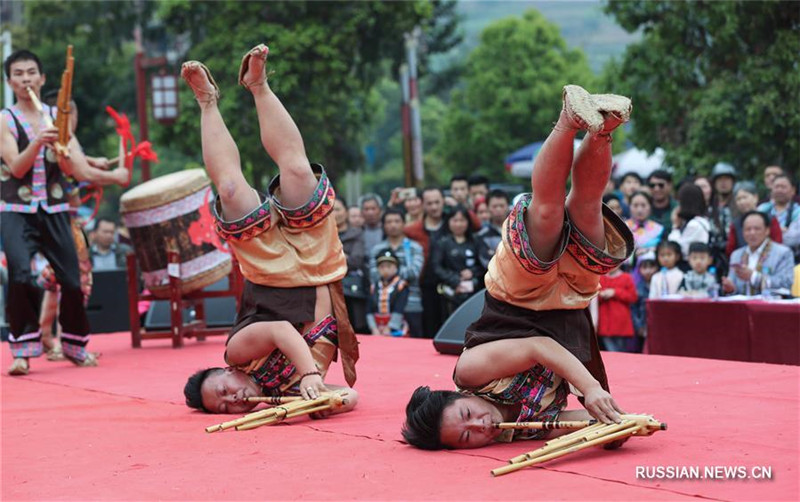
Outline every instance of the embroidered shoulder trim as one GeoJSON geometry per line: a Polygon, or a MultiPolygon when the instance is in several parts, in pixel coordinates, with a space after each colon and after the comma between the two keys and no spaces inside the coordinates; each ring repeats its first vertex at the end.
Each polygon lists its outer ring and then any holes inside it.
{"type": "Polygon", "coordinates": [[[295,208],[289,208],[281,204],[278,195],[280,184],[280,175],[275,176],[269,186],[269,193],[276,208],[285,221],[287,226],[293,228],[310,228],[317,224],[332,212],[335,199],[335,192],[323,166],[319,164],[310,164],[318,181],[317,186],[308,201],[302,206],[295,208]]]}
{"type": "Polygon", "coordinates": [[[603,205],[603,220],[608,248],[612,248],[611,238],[617,241],[621,241],[624,246],[624,256],[614,256],[592,244],[577,228],[573,228],[568,242],[567,250],[583,268],[597,274],[604,275],[628,259],[634,250],[634,241],[632,232],[626,223],[604,203],[603,205]]]}
{"type": "Polygon", "coordinates": [[[214,227],[217,234],[223,240],[245,241],[254,238],[269,229],[271,221],[270,210],[270,199],[257,191],[261,204],[250,213],[242,218],[232,221],[225,221],[222,217],[222,211],[221,200],[218,194],[215,198],[212,208],[215,223],[214,227]]]}
{"type": "Polygon", "coordinates": [[[558,252],[552,261],[541,261],[534,253],[531,247],[525,223],[525,214],[532,200],[532,194],[528,193],[521,197],[505,221],[506,231],[506,243],[515,257],[525,270],[534,275],[542,275],[549,271],[558,261],[567,246],[570,228],[568,219],[565,215],[563,232],[558,252]]]}

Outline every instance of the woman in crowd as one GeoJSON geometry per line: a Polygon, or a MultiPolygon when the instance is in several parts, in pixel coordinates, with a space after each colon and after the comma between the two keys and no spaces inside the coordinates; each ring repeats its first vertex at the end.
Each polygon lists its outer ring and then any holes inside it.
{"type": "Polygon", "coordinates": [[[457,205],[451,211],[447,218],[446,223],[449,233],[442,237],[434,248],[431,260],[434,272],[439,283],[439,292],[446,300],[445,310],[451,312],[470,297],[473,293],[483,287],[483,276],[485,272],[479,259],[480,253],[480,240],[474,237],[470,224],[470,217],[468,209],[461,205],[457,205]]]}
{"type": "Polygon", "coordinates": [[[631,217],[626,222],[633,234],[636,245],[635,256],[640,256],[646,253],[653,252],[658,243],[662,238],[664,227],[660,224],[651,219],[652,204],[652,200],[649,194],[641,191],[637,191],[630,196],[630,207],[631,217]]]}
{"type": "Polygon", "coordinates": [[[694,179],[694,184],[701,189],[705,202],[707,206],[709,205],[711,200],[713,189],[710,180],[705,176],[700,176],[694,179]]]}
{"type": "MultiPolygon", "coordinates": [[[[742,227],[744,214],[757,208],[758,202],[758,192],[755,184],[749,181],[742,181],[737,184],[734,190],[735,203],[739,216],[734,218],[728,230],[727,244],[725,250],[728,258],[734,250],[747,245],[744,240],[742,227]]],[[[770,238],[773,242],[782,243],[782,233],[780,225],[776,218],[772,217],[770,227],[770,238]]]]}
{"type": "Polygon", "coordinates": [[[334,205],[333,214],[337,226],[339,237],[342,243],[347,263],[347,274],[343,281],[344,294],[348,312],[352,326],[357,333],[367,333],[366,313],[369,290],[369,282],[366,271],[367,261],[367,256],[364,242],[363,229],[349,225],[349,211],[346,203],[341,199],[337,198],[334,205]]]}
{"type": "Polygon", "coordinates": [[[693,183],[687,183],[682,186],[678,193],[678,206],[676,210],[677,217],[673,224],[673,230],[669,235],[668,240],[676,242],[680,245],[683,256],[688,256],[689,245],[693,242],[709,243],[711,228],[711,223],[707,216],[707,206],[701,189],[693,183]]]}
{"type": "Polygon", "coordinates": [[[485,197],[481,196],[477,196],[473,203],[473,212],[481,222],[483,228],[489,224],[490,214],[487,202],[485,197]]]}

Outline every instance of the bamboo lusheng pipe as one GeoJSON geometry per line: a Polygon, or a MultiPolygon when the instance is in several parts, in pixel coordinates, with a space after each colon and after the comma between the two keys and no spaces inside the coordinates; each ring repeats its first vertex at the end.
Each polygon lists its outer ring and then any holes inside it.
{"type": "Polygon", "coordinates": [[[527,467],[550,460],[590,447],[611,442],[624,437],[633,435],[642,427],[634,422],[626,422],[627,427],[617,431],[602,434],[598,437],[590,441],[563,448],[545,455],[541,455],[525,461],[511,464],[492,470],[491,472],[493,476],[500,476],[527,467]]]}
{"type": "Polygon", "coordinates": [[[246,402],[253,402],[266,403],[274,405],[283,404],[302,400],[303,398],[299,396],[268,397],[262,396],[254,396],[252,397],[245,397],[243,400],[246,402]]]}
{"type": "Polygon", "coordinates": [[[74,64],[74,59],[72,55],[73,45],[67,46],[66,62],[66,66],[62,75],[61,84],[57,99],[57,106],[58,114],[55,122],[55,126],[59,131],[59,143],[65,146],[69,143],[70,137],[70,122],[69,118],[71,113],[72,88],[74,64]]]}
{"type": "Polygon", "coordinates": [[[562,441],[553,440],[552,442],[548,442],[540,449],[512,458],[508,463],[518,463],[526,461],[541,455],[545,454],[580,443],[592,440],[605,434],[612,433],[625,428],[634,423],[633,421],[624,421],[619,424],[596,424],[600,426],[591,430],[581,430],[582,434],[576,435],[562,441]]]}
{"type": "Polygon", "coordinates": [[[545,430],[568,429],[581,429],[597,423],[597,420],[584,420],[582,421],[554,421],[532,422],[504,422],[494,423],[492,427],[499,429],[530,430],[545,430]]]}
{"type": "MultiPolygon", "coordinates": [[[[28,94],[36,109],[40,114],[47,128],[54,127],[53,121],[49,114],[45,113],[41,101],[31,87],[25,87],[28,94]]],[[[61,155],[65,158],[69,158],[68,150],[66,146],[58,143],[53,144],[53,148],[57,154],[61,155]]]]}
{"type": "Polygon", "coordinates": [[[282,421],[289,418],[315,413],[319,411],[323,411],[331,408],[330,404],[326,403],[321,405],[309,408],[301,409],[284,415],[266,418],[266,419],[249,422],[234,428],[238,431],[248,430],[267,425],[271,425],[282,421]]]}
{"type": "Polygon", "coordinates": [[[279,406],[258,411],[236,419],[207,427],[205,430],[210,433],[233,428],[241,431],[240,426],[254,422],[271,422],[267,419],[272,419],[279,417],[275,422],[292,417],[341,406],[344,402],[343,396],[339,393],[328,393],[312,400],[305,400],[293,401],[279,406]]]}

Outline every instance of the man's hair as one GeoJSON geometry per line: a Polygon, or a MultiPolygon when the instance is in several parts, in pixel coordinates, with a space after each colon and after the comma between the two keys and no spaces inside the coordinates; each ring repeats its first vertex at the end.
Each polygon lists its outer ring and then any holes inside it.
{"type": "Polygon", "coordinates": [[[424,198],[425,193],[433,191],[437,192],[441,195],[443,196],[444,195],[442,191],[439,187],[431,186],[426,186],[421,192],[419,197],[424,198]]]}
{"type": "Polygon", "coordinates": [[[615,200],[621,204],[622,202],[621,197],[619,196],[615,193],[608,193],[602,197],[602,201],[604,204],[608,204],[610,200],[615,200]]]}
{"type": "Polygon", "coordinates": [[[39,73],[42,74],[43,70],[41,62],[36,54],[26,49],[22,49],[14,52],[4,61],[4,71],[7,78],[10,78],[10,69],[12,64],[21,61],[34,61],[37,65],[39,73]]]}
{"type": "Polygon", "coordinates": [[[770,220],[770,216],[761,211],[756,209],[746,212],[742,217],[742,225],[749,216],[756,215],[760,217],[764,223],[766,228],[770,228],[771,221],[770,220]]]}
{"type": "Polygon", "coordinates": [[[346,211],[348,211],[350,207],[349,206],[344,198],[336,197],[335,202],[337,202],[341,203],[346,211]]]}
{"type": "Polygon", "coordinates": [[[403,222],[405,218],[403,211],[397,208],[393,207],[388,207],[384,212],[381,218],[381,226],[385,226],[387,216],[392,215],[398,215],[403,222]]]}
{"type": "Polygon", "coordinates": [[[468,186],[470,187],[480,185],[484,185],[489,186],[489,180],[486,176],[479,174],[473,174],[467,178],[468,186]]]}
{"type": "Polygon", "coordinates": [[[428,386],[421,386],[415,390],[406,408],[406,421],[403,426],[402,431],[403,437],[407,443],[418,448],[428,450],[439,450],[447,447],[441,443],[441,431],[442,417],[444,409],[454,402],[465,397],[457,392],[449,391],[432,391],[428,386]]]}
{"type": "Polygon", "coordinates": [[[648,183],[653,179],[660,179],[666,181],[671,184],[673,179],[671,174],[667,171],[663,169],[657,169],[651,173],[648,177],[648,183]]]}
{"type": "Polygon", "coordinates": [[[450,186],[455,181],[465,181],[469,184],[467,176],[462,174],[455,174],[451,177],[450,182],[450,186]]]}
{"type": "Polygon", "coordinates": [[[790,185],[792,188],[796,188],[795,180],[784,170],[781,174],[779,174],[773,178],[773,185],[775,180],[777,180],[782,178],[787,180],[790,185]]]}
{"type": "Polygon", "coordinates": [[[383,200],[378,194],[374,193],[366,193],[359,198],[358,202],[358,206],[363,209],[364,204],[369,201],[375,201],[380,209],[384,208],[383,207],[383,200]]]}
{"type": "Polygon", "coordinates": [[[100,224],[104,222],[109,223],[111,223],[116,229],[117,225],[117,224],[115,220],[110,217],[105,216],[101,216],[96,219],[95,224],[95,229],[99,229],[100,224]]]}
{"type": "Polygon", "coordinates": [[[706,243],[700,242],[692,242],[689,247],[688,251],[690,255],[693,253],[704,253],[710,255],[711,253],[710,247],[706,243]]]}
{"type": "Polygon", "coordinates": [[[504,199],[507,205],[510,204],[510,199],[508,193],[501,189],[494,189],[489,192],[487,199],[487,205],[491,199],[499,198],[504,199]]]}
{"type": "Polygon", "coordinates": [[[201,389],[203,383],[208,376],[218,371],[224,371],[223,368],[213,367],[198,371],[189,377],[185,385],[184,390],[185,402],[188,407],[200,410],[207,413],[212,413],[203,404],[201,389]]]}

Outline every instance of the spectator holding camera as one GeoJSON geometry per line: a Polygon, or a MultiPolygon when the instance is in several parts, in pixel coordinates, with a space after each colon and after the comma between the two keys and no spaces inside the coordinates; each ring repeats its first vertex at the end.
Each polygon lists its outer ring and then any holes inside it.
{"type": "Polygon", "coordinates": [[[482,287],[485,270],[480,261],[481,247],[480,240],[475,238],[470,227],[469,212],[464,206],[458,205],[447,216],[447,226],[449,233],[441,237],[433,251],[431,259],[433,268],[438,284],[438,291],[446,300],[445,311],[449,314],[465,301],[476,291],[482,287]]]}

